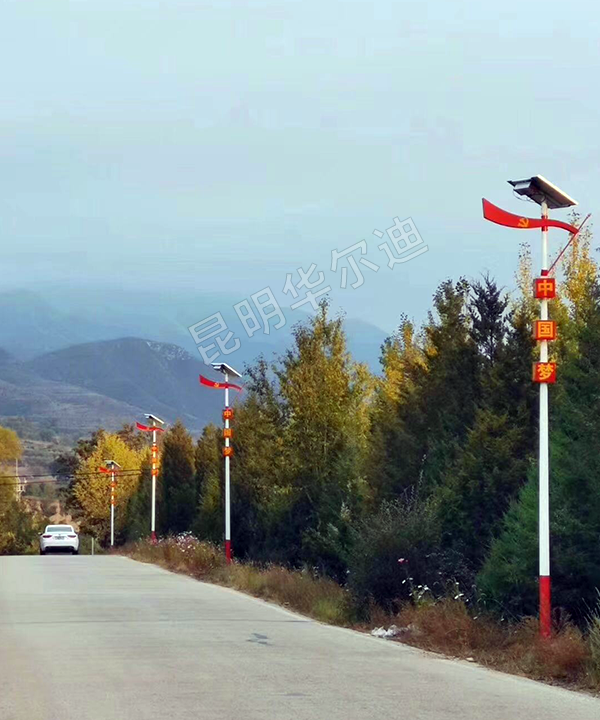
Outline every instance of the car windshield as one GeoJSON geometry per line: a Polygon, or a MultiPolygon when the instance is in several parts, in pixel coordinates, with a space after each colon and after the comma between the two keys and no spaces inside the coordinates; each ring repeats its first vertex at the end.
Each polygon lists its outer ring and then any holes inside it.
{"type": "Polygon", "coordinates": [[[65,533],[69,532],[72,533],[73,531],[72,527],[68,526],[49,526],[46,528],[46,532],[51,533],[59,533],[63,532],[65,533]]]}

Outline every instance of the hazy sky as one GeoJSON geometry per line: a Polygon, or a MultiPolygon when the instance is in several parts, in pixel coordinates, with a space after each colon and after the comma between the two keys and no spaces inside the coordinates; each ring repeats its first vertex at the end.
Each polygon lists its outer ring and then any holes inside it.
{"type": "Polygon", "coordinates": [[[362,288],[340,290],[340,274],[328,273],[334,300],[351,314],[391,330],[402,311],[422,318],[437,283],[446,277],[473,276],[487,269],[510,286],[521,234],[486,224],[481,218],[482,195],[515,212],[538,212],[514,199],[505,180],[542,173],[580,201],[582,212],[598,210],[600,113],[599,76],[600,6],[595,2],[522,2],[363,0],[300,0],[260,1],[4,0],[0,3],[0,56],[2,99],[0,110],[0,239],[4,286],[40,287],[55,284],[111,283],[230,291],[242,298],[268,285],[280,293],[287,273],[314,263],[327,272],[332,254],[366,238],[369,260],[382,266],[377,275],[367,267],[362,288]],[[412,217],[430,251],[390,270],[372,232],[392,225],[393,216],[412,217]]]}

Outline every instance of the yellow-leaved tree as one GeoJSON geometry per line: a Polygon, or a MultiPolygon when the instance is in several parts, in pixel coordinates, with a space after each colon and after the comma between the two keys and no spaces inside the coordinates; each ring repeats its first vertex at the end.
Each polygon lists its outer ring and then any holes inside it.
{"type": "Polygon", "coordinates": [[[22,444],[16,432],[8,428],[0,427],[0,555],[7,554],[21,554],[33,551],[40,527],[41,518],[27,510],[26,506],[18,500],[14,467],[14,461],[20,458],[22,454],[22,444]]]}
{"type": "Polygon", "coordinates": [[[14,430],[0,426],[0,514],[8,503],[15,498],[16,494],[15,481],[13,474],[14,461],[20,458],[22,454],[22,444],[17,434],[14,430]]]}
{"type": "MultiPolygon", "coordinates": [[[[559,287],[559,297],[567,302],[570,319],[576,323],[582,322],[582,317],[590,306],[593,297],[592,290],[597,277],[598,267],[592,256],[592,250],[591,245],[593,237],[591,227],[588,225],[574,238],[561,260],[562,280],[559,287]]],[[[577,213],[573,213],[571,219],[574,225],[579,225],[581,221],[577,213]]]]}
{"type": "Polygon", "coordinates": [[[115,517],[116,534],[122,531],[126,518],[126,510],[128,502],[138,487],[142,465],[149,453],[148,449],[136,450],[127,445],[118,434],[103,433],[94,450],[86,459],[81,462],[75,474],[75,480],[72,494],[82,512],[81,528],[85,532],[91,533],[101,541],[105,541],[110,533],[110,475],[99,472],[99,468],[105,466],[106,461],[111,460],[116,461],[121,467],[117,477],[115,517]]]}

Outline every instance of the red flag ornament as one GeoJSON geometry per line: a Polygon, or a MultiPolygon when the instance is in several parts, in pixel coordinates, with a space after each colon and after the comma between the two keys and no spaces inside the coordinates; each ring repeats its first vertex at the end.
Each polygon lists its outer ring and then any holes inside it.
{"type": "Polygon", "coordinates": [[[136,422],[136,426],[138,430],[143,431],[151,431],[164,432],[163,428],[157,426],[153,427],[149,426],[146,426],[138,422],[136,422]]]}
{"type": "Polygon", "coordinates": [[[241,392],[244,389],[240,386],[232,383],[218,382],[212,381],[205,377],[199,374],[199,380],[201,384],[214,389],[233,389],[241,392]]]}
{"type": "Polygon", "coordinates": [[[520,229],[530,229],[554,227],[565,230],[572,234],[578,233],[579,228],[561,221],[544,218],[535,218],[521,217],[506,211],[494,205],[486,199],[483,199],[483,215],[485,219],[500,225],[520,229]]]}

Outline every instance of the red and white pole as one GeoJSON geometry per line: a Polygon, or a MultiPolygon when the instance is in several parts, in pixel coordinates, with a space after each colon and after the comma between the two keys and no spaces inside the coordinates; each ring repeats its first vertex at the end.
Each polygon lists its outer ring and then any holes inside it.
{"type": "Polygon", "coordinates": [[[152,544],[156,544],[157,540],[156,535],[156,482],[158,473],[157,462],[157,454],[158,450],[157,443],[157,431],[155,425],[152,429],[152,463],[151,470],[152,488],[151,511],[151,540],[152,544]]]}
{"type": "MultiPolygon", "coordinates": [[[[231,533],[230,510],[230,458],[228,453],[226,452],[224,460],[225,464],[225,546],[226,560],[227,564],[231,564],[231,533]]],[[[225,409],[229,409],[229,398],[228,375],[229,374],[225,373],[225,409]]],[[[224,424],[226,430],[230,427],[229,419],[226,412],[224,424]]],[[[227,449],[230,445],[230,440],[226,432],[225,443],[227,449]]]]}
{"type": "Polygon", "coordinates": [[[111,535],[110,542],[111,547],[115,546],[114,545],[114,540],[115,534],[114,530],[115,516],[115,486],[116,488],[115,473],[114,466],[111,466],[111,491],[110,495],[111,509],[111,527],[110,531],[111,535]]]}
{"type": "MultiPolygon", "coordinates": [[[[539,592],[540,614],[540,633],[542,637],[549,638],[552,632],[551,603],[550,550],[549,483],[549,420],[548,397],[548,383],[542,382],[539,387],[539,534],[539,592]]],[[[548,276],[548,226],[542,226],[542,276],[548,276]]],[[[548,340],[540,340],[540,362],[548,363],[548,340]]],[[[541,321],[548,320],[548,299],[541,299],[541,321]]],[[[542,202],[542,219],[548,219],[548,209],[547,202],[542,202]]]]}

